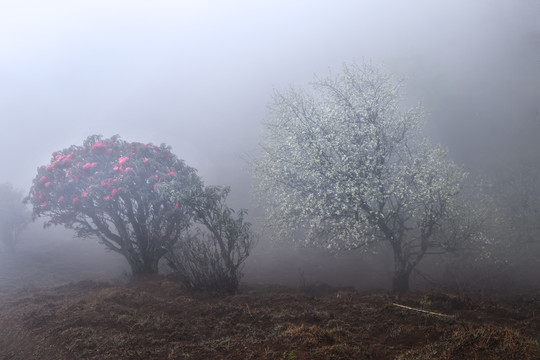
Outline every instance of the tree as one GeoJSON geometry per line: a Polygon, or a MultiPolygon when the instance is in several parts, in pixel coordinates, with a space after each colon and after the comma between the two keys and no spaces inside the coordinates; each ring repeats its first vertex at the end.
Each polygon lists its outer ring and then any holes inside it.
{"type": "MultiPolygon", "coordinates": [[[[192,197],[190,205],[194,211],[194,222],[202,227],[198,227],[195,232],[184,236],[183,241],[173,246],[165,256],[170,267],[176,271],[186,285],[194,289],[232,293],[236,292],[242,275],[241,270],[254,244],[254,235],[251,230],[251,224],[243,219],[247,211],[243,210],[236,212],[226,205],[226,199],[230,191],[228,187],[207,186],[199,195],[192,197]]],[[[176,197],[175,191],[170,189],[166,185],[161,188],[165,194],[176,197]]]]}
{"type": "Polygon", "coordinates": [[[284,93],[276,92],[271,105],[261,157],[254,161],[254,173],[258,180],[257,190],[266,203],[268,223],[280,238],[289,238],[300,244],[322,246],[332,250],[352,250],[383,240],[389,244],[394,255],[393,291],[402,292],[409,290],[409,275],[424,256],[430,253],[450,250],[444,235],[444,226],[456,213],[456,200],[465,173],[449,159],[446,152],[421,137],[421,107],[400,110],[401,86],[375,67],[369,65],[344,67],[342,74],[312,82],[312,91],[292,89],[284,93]]]}
{"type": "Polygon", "coordinates": [[[192,218],[192,210],[185,204],[193,193],[201,193],[203,185],[195,170],[171,153],[170,147],[123,141],[117,135],[107,139],[94,135],[88,137],[81,146],[75,146],[53,153],[50,165],[39,167],[27,200],[33,205],[33,217],[48,216],[45,226],[62,225],[75,231],[78,237],[97,237],[108,249],[121,254],[127,259],[134,276],[158,273],[158,263],[169,247],[178,241],[182,232],[190,226],[192,218]],[[173,183],[177,196],[174,200],[162,196],[157,190],[158,184],[173,183]]]}
{"type": "Polygon", "coordinates": [[[0,238],[8,252],[13,252],[18,241],[20,233],[24,230],[30,221],[30,213],[22,201],[23,199],[23,193],[16,191],[9,183],[0,184],[0,238]]]}

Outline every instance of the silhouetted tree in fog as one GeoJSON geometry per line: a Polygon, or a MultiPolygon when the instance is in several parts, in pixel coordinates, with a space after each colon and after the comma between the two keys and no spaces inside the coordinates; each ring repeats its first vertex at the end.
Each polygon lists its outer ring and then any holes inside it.
{"type": "Polygon", "coordinates": [[[133,276],[158,273],[158,262],[171,246],[180,239],[180,234],[191,225],[193,210],[183,204],[194,194],[202,192],[203,184],[196,171],[172,154],[169,147],[134,142],[129,143],[115,136],[105,140],[95,134],[87,138],[81,147],[74,145],[66,149],[53,153],[50,165],[39,167],[27,200],[33,205],[33,217],[48,216],[45,226],[60,225],[75,230],[78,237],[96,237],[109,249],[123,255],[131,266],[133,276]],[[175,199],[162,196],[158,190],[158,184],[174,183],[175,199]]]}
{"type": "Polygon", "coordinates": [[[5,183],[0,185],[0,239],[8,251],[13,252],[18,241],[20,233],[27,226],[31,219],[30,213],[22,201],[23,199],[23,194],[15,190],[14,189],[11,184],[5,183]]]}
{"type": "Polygon", "coordinates": [[[262,146],[263,156],[254,163],[254,172],[259,181],[257,187],[267,206],[268,222],[280,238],[289,238],[301,244],[320,246],[334,250],[349,250],[359,248],[381,240],[388,242],[394,253],[393,291],[402,292],[409,290],[409,275],[424,256],[432,252],[448,251],[460,236],[445,235],[445,225],[451,225],[458,214],[456,200],[466,173],[449,159],[446,151],[422,138],[422,108],[414,107],[404,111],[400,107],[400,86],[374,66],[344,66],[343,73],[313,82],[311,90],[293,90],[275,94],[266,126],[266,136],[262,146]]]}

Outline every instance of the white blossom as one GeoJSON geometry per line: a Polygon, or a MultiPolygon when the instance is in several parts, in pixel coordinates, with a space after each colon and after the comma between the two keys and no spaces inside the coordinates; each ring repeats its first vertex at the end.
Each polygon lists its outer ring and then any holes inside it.
{"type": "Polygon", "coordinates": [[[421,138],[423,110],[418,106],[403,110],[400,106],[400,86],[375,66],[344,66],[343,74],[313,81],[310,91],[291,89],[283,93],[276,92],[270,107],[270,114],[266,124],[266,135],[262,144],[263,154],[254,164],[254,172],[258,180],[257,190],[267,205],[267,220],[277,236],[298,242],[337,250],[359,248],[379,240],[388,240],[403,263],[396,266],[396,271],[410,271],[422,257],[429,247],[437,246],[433,241],[445,218],[453,213],[455,200],[465,173],[449,159],[446,151],[421,138]]]}

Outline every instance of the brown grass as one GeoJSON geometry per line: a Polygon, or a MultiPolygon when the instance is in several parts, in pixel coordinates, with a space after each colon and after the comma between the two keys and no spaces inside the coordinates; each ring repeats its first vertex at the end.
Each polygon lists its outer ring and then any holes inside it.
{"type": "Polygon", "coordinates": [[[240,295],[220,297],[187,292],[179,283],[158,278],[126,285],[112,285],[87,281],[53,288],[20,292],[0,297],[0,359],[289,359],[540,359],[540,349],[536,340],[540,334],[540,322],[536,317],[540,303],[485,302],[458,298],[443,294],[421,294],[396,297],[383,294],[361,295],[351,291],[313,295],[277,287],[265,286],[245,288],[240,295]],[[453,316],[448,318],[396,307],[393,302],[435,313],[443,313],[453,316]]]}

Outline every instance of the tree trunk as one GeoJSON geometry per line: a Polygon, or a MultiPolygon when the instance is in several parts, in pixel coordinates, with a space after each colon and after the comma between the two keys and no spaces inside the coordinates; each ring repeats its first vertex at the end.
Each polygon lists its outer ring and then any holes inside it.
{"type": "Polygon", "coordinates": [[[143,277],[149,275],[157,275],[159,271],[158,267],[159,259],[147,259],[149,258],[142,259],[139,255],[135,253],[130,253],[126,258],[131,268],[133,278],[138,278],[143,277]]]}
{"type": "Polygon", "coordinates": [[[405,293],[409,291],[409,278],[412,268],[408,266],[408,263],[406,257],[403,253],[401,246],[402,242],[400,238],[400,241],[392,243],[392,246],[394,258],[394,273],[392,281],[392,292],[397,293],[405,293]]]}
{"type": "Polygon", "coordinates": [[[405,293],[409,291],[409,281],[410,271],[402,270],[396,270],[394,273],[392,281],[392,291],[395,293],[405,293]]]}
{"type": "Polygon", "coordinates": [[[157,266],[153,267],[146,266],[142,266],[139,264],[133,265],[135,264],[130,264],[133,278],[140,278],[146,276],[152,275],[156,275],[158,274],[158,270],[157,266]]]}

